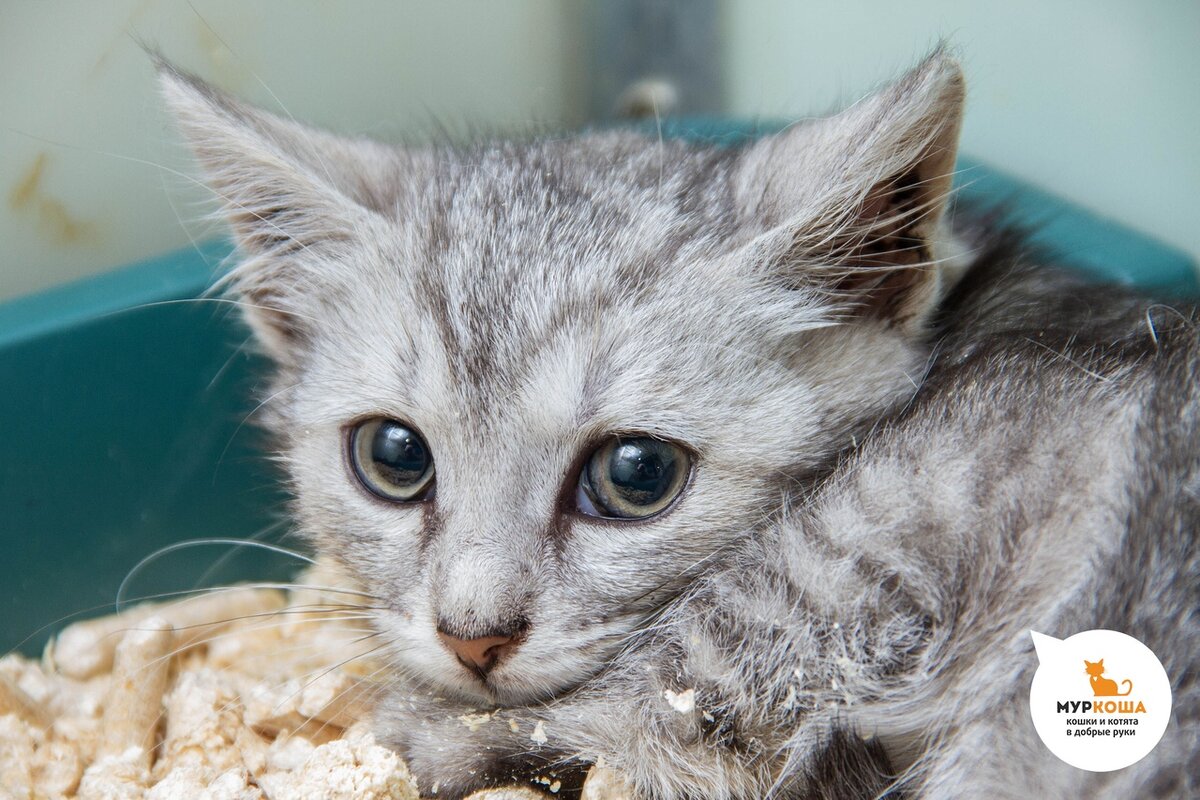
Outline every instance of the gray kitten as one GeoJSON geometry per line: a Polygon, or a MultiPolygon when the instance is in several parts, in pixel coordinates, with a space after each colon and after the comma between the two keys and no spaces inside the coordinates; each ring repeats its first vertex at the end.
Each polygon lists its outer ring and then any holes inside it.
{"type": "Polygon", "coordinates": [[[940,51],[902,79],[837,116],[805,123],[737,150],[616,132],[463,148],[406,149],[328,135],[247,107],[167,67],[163,88],[234,228],[243,258],[227,280],[278,369],[267,413],[294,489],[296,522],[321,552],[343,563],[379,600],[374,625],[388,643],[391,692],[377,707],[378,732],[407,758],[426,789],[454,798],[481,786],[540,778],[572,791],[584,766],[600,761],[626,774],[637,796],[654,798],[869,797],[888,792],[925,797],[1194,795],[1197,789],[1197,555],[1197,339],[1191,315],[1074,283],[981,217],[945,213],[964,93],[959,67],[940,51]],[[1176,689],[1173,725],[1151,757],[1118,773],[1084,773],[1055,760],[1033,733],[1026,697],[1035,661],[1028,628],[1064,635],[1095,627],[1130,631],[1160,655],[1176,689]]]}

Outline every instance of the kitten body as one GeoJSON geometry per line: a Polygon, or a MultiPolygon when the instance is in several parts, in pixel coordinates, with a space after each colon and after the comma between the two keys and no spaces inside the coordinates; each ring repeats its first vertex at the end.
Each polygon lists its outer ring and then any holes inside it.
{"type": "Polygon", "coordinates": [[[505,711],[526,732],[539,720],[549,742],[540,748],[498,726],[462,737],[444,723],[449,710],[419,694],[405,693],[380,712],[409,722],[400,738],[419,772],[470,761],[483,752],[495,771],[498,750],[522,758],[580,754],[623,770],[648,797],[870,797],[887,789],[917,797],[1194,797],[1200,696],[1191,659],[1200,643],[1197,526],[1197,336],[1193,319],[1135,300],[1028,269],[1024,255],[995,253],[996,262],[976,267],[947,309],[948,325],[923,388],[810,494],[746,540],[735,554],[701,578],[596,680],[534,712],[505,711]],[[1028,691],[1037,662],[1028,633],[1031,628],[1064,636],[1097,627],[1132,632],[1158,654],[1173,682],[1173,720],[1158,748],[1134,767],[1111,773],[1087,773],[1058,761],[1038,740],[1028,712],[1028,691]],[[822,767],[845,760],[864,785],[849,794],[825,782],[822,767]],[[857,736],[878,738],[886,756],[860,764],[857,736]],[[695,711],[680,714],[664,693],[694,690],[695,711]]]}
{"type": "Polygon", "coordinates": [[[256,111],[166,67],[163,87],[226,210],[245,258],[227,279],[278,369],[267,413],[296,495],[296,520],[318,549],[345,565],[378,599],[375,626],[388,643],[391,692],[377,707],[378,730],[442,796],[602,761],[626,773],[641,797],[874,796],[893,782],[918,797],[1144,791],[1187,794],[1196,750],[1196,556],[1196,337],[1191,316],[1109,290],[1088,289],[970,222],[954,232],[944,214],[964,89],[956,64],[939,52],[903,79],[834,118],[807,123],[738,150],[696,146],[620,132],[471,148],[408,150],[330,136],[256,111]],[[1117,774],[1085,774],[1056,761],[1034,736],[1025,697],[1035,664],[1028,628],[1064,635],[1096,626],[1130,631],[1160,655],[1176,686],[1175,722],[1149,759],[1117,774]],[[609,436],[640,434],[679,443],[693,454],[690,482],[669,511],[633,524],[594,519],[571,505],[581,461],[609,436]],[[437,490],[423,503],[387,503],[363,490],[348,465],[347,435],[360,420],[383,417],[412,425],[435,454],[437,490]],[[485,675],[462,667],[437,636],[442,629],[464,639],[519,629],[520,641],[485,675]],[[1003,741],[1005,760],[979,758],[1003,741]]]}

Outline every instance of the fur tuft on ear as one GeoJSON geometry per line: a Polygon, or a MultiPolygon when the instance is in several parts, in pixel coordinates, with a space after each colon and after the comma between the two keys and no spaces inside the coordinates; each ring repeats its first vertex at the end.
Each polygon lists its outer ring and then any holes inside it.
{"type": "Polygon", "coordinates": [[[262,344],[278,361],[289,361],[309,333],[304,323],[314,305],[337,293],[339,255],[346,250],[357,228],[389,201],[375,188],[387,184],[380,179],[398,170],[396,154],[382,145],[333,136],[248,106],[157,57],[161,91],[186,140],[199,161],[207,183],[220,202],[222,214],[232,227],[242,260],[218,285],[241,297],[246,318],[262,344]]]}
{"type": "Polygon", "coordinates": [[[960,67],[944,49],[937,50],[903,78],[836,116],[795,126],[752,147],[744,156],[737,189],[743,214],[767,230],[753,243],[757,261],[790,287],[805,286],[830,294],[848,313],[880,319],[915,334],[919,333],[940,296],[943,283],[942,217],[951,186],[966,86],[960,67]]]}

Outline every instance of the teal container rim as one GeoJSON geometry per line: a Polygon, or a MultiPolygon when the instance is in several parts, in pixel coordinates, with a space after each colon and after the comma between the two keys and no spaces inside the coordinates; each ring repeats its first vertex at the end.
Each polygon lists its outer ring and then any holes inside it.
{"type": "Polygon", "coordinates": [[[0,303],[0,349],[102,318],[106,316],[161,302],[184,301],[199,297],[206,291],[235,250],[228,239],[213,239],[144,259],[135,263],[0,303]]]}

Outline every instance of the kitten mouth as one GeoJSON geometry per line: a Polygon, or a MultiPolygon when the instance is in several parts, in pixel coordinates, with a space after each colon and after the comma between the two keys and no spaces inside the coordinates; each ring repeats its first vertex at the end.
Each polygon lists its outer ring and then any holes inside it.
{"type": "Polygon", "coordinates": [[[437,681],[446,688],[476,700],[483,698],[490,702],[499,702],[501,698],[510,692],[504,686],[505,681],[494,674],[495,667],[481,668],[460,657],[456,657],[458,664],[462,667],[463,673],[458,673],[452,676],[448,675],[437,681]]]}
{"type": "Polygon", "coordinates": [[[469,672],[475,676],[481,684],[490,689],[492,688],[488,681],[487,675],[487,671],[475,665],[471,664],[461,657],[457,657],[458,662],[469,672]]]}
{"type": "Polygon", "coordinates": [[[469,676],[463,676],[456,686],[444,688],[450,689],[463,700],[468,700],[474,703],[483,703],[494,706],[509,705],[522,702],[521,694],[501,685],[494,679],[490,679],[480,671],[466,667],[469,676]]]}
{"type": "MultiPolygon", "coordinates": [[[[501,675],[491,674],[464,664],[464,671],[470,675],[460,675],[452,689],[458,695],[473,702],[483,702],[497,706],[508,706],[525,704],[543,697],[525,687],[520,675],[509,673],[501,675]]],[[[452,688],[443,684],[448,689],[452,688]]]]}

